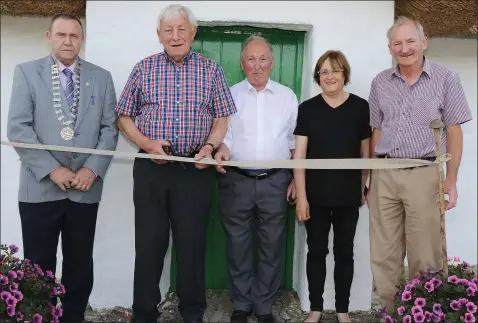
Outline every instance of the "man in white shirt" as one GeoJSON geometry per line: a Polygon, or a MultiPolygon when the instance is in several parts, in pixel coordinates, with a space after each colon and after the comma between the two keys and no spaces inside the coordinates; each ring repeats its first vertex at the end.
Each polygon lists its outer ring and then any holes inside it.
{"type": "MultiPolygon", "coordinates": [[[[272,311],[273,299],[280,286],[285,250],[285,233],[288,209],[288,201],[295,199],[295,190],[291,171],[286,169],[249,169],[217,166],[217,170],[222,174],[219,180],[219,191],[220,209],[228,241],[228,266],[231,296],[234,306],[231,322],[247,322],[247,316],[253,312],[261,322],[274,322],[272,311]],[[253,236],[257,236],[257,269],[253,262],[253,236]]],[[[296,124],[298,101],[293,91],[287,87],[269,79],[273,63],[272,47],[263,37],[252,36],[244,43],[241,54],[241,66],[247,78],[230,89],[238,112],[228,117],[228,130],[222,145],[218,149],[214,157],[219,163],[223,160],[282,160],[291,159],[295,146],[295,139],[293,134],[296,124]]]]}

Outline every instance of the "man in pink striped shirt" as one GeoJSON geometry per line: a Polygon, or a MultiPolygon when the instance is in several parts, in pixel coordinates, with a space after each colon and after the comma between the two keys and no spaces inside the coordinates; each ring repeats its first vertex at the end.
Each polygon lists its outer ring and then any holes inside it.
{"type": "MultiPolygon", "coordinates": [[[[434,119],[441,119],[447,128],[442,133],[443,151],[451,154],[451,159],[446,166],[445,192],[449,197],[446,207],[447,211],[457,205],[457,174],[461,159],[463,138],[461,124],[470,121],[472,117],[460,80],[458,73],[445,66],[429,61],[423,54],[428,45],[422,26],[415,21],[402,17],[388,30],[389,49],[398,64],[394,67],[379,73],[373,81],[369,98],[370,110],[370,123],[373,130],[371,149],[373,158],[410,158],[435,160],[436,154],[435,139],[429,123],[434,119]]],[[[396,292],[396,286],[403,274],[405,256],[407,254],[410,277],[420,270],[438,270],[442,268],[441,255],[438,181],[436,167],[417,167],[397,170],[373,170],[370,181],[370,189],[367,196],[370,210],[370,227],[371,265],[376,288],[383,305],[389,313],[393,312],[393,298],[396,292]]]]}

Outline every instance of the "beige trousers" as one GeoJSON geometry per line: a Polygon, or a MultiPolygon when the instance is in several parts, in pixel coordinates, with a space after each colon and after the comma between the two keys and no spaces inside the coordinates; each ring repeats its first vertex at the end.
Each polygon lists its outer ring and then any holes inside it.
{"type": "Polygon", "coordinates": [[[438,176],[436,166],[425,166],[416,168],[384,170],[373,170],[370,200],[370,235],[371,267],[377,292],[383,305],[389,313],[394,311],[394,296],[397,290],[396,286],[404,276],[404,259],[407,254],[410,278],[421,270],[438,270],[442,268],[440,233],[440,216],[439,205],[438,176]]]}

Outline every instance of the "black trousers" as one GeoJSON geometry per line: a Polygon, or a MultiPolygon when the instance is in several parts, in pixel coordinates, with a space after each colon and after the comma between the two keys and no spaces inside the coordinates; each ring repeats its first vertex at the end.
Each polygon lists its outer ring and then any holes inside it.
{"type": "Polygon", "coordinates": [[[63,258],[62,267],[61,282],[65,288],[65,296],[61,298],[63,309],[62,322],[78,322],[84,319],[84,315],[93,286],[93,250],[98,207],[99,203],[89,204],[79,203],[66,199],[57,201],[38,203],[19,203],[23,239],[24,257],[39,265],[45,273],[48,269],[56,274],[57,256],[57,249],[60,232],[62,237],[61,244],[63,258]]]}
{"type": "Polygon", "coordinates": [[[184,321],[189,322],[201,320],[207,305],[205,293],[205,249],[207,224],[211,205],[214,174],[215,170],[211,168],[199,170],[191,163],[171,163],[160,165],[154,163],[148,159],[136,159],[133,167],[134,187],[135,223],[135,260],[133,306],[133,314],[136,319],[154,323],[159,315],[157,307],[161,300],[159,284],[163,269],[165,255],[169,245],[169,232],[172,228],[173,242],[176,248],[177,270],[177,294],[179,298],[179,311],[184,321]]]}
{"type": "Polygon", "coordinates": [[[328,238],[331,225],[333,225],[334,238],[333,245],[333,249],[335,265],[334,271],[335,293],[336,294],[335,301],[336,312],[341,313],[348,313],[350,290],[353,278],[354,270],[354,260],[353,256],[354,240],[359,214],[359,207],[325,207],[314,205],[310,205],[310,219],[304,223],[306,224],[308,251],[306,268],[309,286],[309,299],[311,303],[311,311],[323,311],[323,298],[324,286],[326,278],[326,257],[329,253],[328,246],[328,238]]]}

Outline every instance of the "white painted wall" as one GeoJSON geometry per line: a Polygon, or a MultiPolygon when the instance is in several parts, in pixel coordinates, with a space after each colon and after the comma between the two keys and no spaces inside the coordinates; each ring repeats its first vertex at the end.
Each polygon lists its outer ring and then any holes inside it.
{"type": "Polygon", "coordinates": [[[458,256],[462,259],[472,264],[477,264],[477,181],[477,120],[478,116],[477,109],[477,39],[441,38],[431,38],[426,54],[429,59],[439,63],[445,64],[454,69],[459,73],[474,119],[463,126],[464,137],[462,162],[459,170],[458,183],[458,202],[457,207],[447,212],[446,217],[447,246],[449,256],[458,256]]]}
{"type": "MultiPolygon", "coordinates": [[[[305,51],[302,101],[318,93],[318,87],[311,82],[310,74],[317,59],[326,49],[341,49],[350,61],[352,68],[352,82],[347,89],[367,99],[371,80],[380,71],[390,66],[392,61],[388,53],[385,32],[393,20],[393,2],[306,2],[292,6],[285,2],[275,2],[273,12],[269,2],[215,2],[183,2],[193,10],[202,24],[246,23],[254,25],[269,23],[307,31],[305,51]]],[[[95,283],[91,301],[93,307],[131,306],[132,299],[134,256],[134,230],[132,194],[132,161],[124,159],[114,159],[106,180],[103,201],[100,207],[95,249],[95,283]]],[[[87,38],[84,58],[112,71],[118,97],[134,64],[146,56],[162,50],[155,33],[156,15],[169,2],[115,2],[89,1],[87,5],[87,38]],[[111,14],[104,15],[107,9],[111,14]]],[[[50,19],[40,18],[15,18],[2,16],[1,23],[1,85],[1,138],[6,141],[6,123],[14,65],[48,55],[49,49],[44,35],[50,19]]],[[[468,179],[476,179],[476,120],[464,126],[465,136],[463,160],[460,172],[458,207],[447,215],[448,248],[450,255],[456,255],[476,265],[476,182],[468,179]]],[[[476,104],[476,40],[456,39],[432,39],[427,54],[430,59],[448,64],[460,72],[475,119],[477,111],[476,104]]],[[[19,161],[12,148],[2,146],[1,189],[1,243],[22,245],[17,203],[19,161]]],[[[369,309],[372,276],[369,268],[368,209],[363,207],[357,231],[355,254],[356,267],[351,300],[351,310],[369,309]]],[[[303,310],[309,309],[305,264],[306,247],[304,226],[298,226],[296,232],[296,255],[294,261],[294,285],[300,296],[303,310]]],[[[333,279],[333,256],[329,255],[327,262],[329,270],[325,295],[325,307],[332,309],[334,304],[333,279]]],[[[169,251],[161,284],[163,296],[169,286],[169,251]]],[[[121,138],[117,150],[133,152],[137,150],[121,138]]],[[[61,269],[61,251],[60,258],[58,269],[61,269]]]]}

